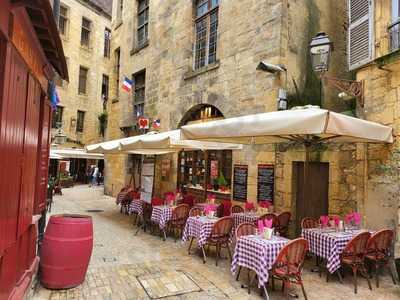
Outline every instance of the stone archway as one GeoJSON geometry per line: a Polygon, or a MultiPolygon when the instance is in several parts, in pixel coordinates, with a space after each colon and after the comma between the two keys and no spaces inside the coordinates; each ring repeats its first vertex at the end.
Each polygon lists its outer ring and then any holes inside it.
{"type": "Polygon", "coordinates": [[[208,104],[198,104],[189,109],[184,115],[181,119],[178,125],[178,129],[179,128],[185,125],[198,122],[205,122],[215,120],[222,119],[225,117],[224,116],[220,110],[216,107],[212,105],[208,104]]]}

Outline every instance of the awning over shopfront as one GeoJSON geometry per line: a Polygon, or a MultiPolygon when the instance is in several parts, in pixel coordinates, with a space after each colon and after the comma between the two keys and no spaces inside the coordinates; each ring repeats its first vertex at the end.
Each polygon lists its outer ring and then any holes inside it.
{"type": "Polygon", "coordinates": [[[208,141],[225,142],[245,144],[256,144],[277,143],[291,141],[302,143],[309,145],[321,142],[352,143],[362,142],[363,143],[393,143],[393,135],[391,127],[322,109],[314,107],[305,107],[297,109],[257,114],[244,116],[198,124],[183,126],[181,130],[181,139],[208,141]]]}
{"type": "Polygon", "coordinates": [[[83,149],[51,149],[50,152],[50,158],[53,159],[65,159],[69,158],[90,159],[96,159],[96,160],[100,159],[104,159],[104,155],[103,154],[95,153],[89,153],[87,152],[83,149]]]}
{"type": "Polygon", "coordinates": [[[105,153],[109,154],[116,153],[146,154],[150,155],[171,153],[172,152],[176,152],[182,149],[218,150],[235,150],[242,149],[242,145],[228,143],[195,141],[191,140],[181,140],[181,134],[180,130],[173,130],[161,133],[151,133],[120,139],[110,141],[98,144],[88,145],[86,148],[88,153],[105,153]]]}

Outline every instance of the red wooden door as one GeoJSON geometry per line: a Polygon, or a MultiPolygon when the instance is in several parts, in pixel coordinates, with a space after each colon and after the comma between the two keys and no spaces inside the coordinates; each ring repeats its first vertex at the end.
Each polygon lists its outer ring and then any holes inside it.
{"type": "Polygon", "coordinates": [[[22,172],[21,193],[19,209],[18,232],[18,236],[25,232],[32,220],[33,208],[35,196],[36,170],[37,152],[39,129],[40,104],[41,96],[41,90],[37,81],[30,74],[28,77],[28,90],[26,104],[25,127],[24,137],[23,156],[22,172]]]}
{"type": "Polygon", "coordinates": [[[0,119],[0,187],[0,255],[3,250],[12,244],[16,242],[19,207],[19,202],[21,187],[21,168],[23,156],[23,151],[26,101],[28,73],[23,61],[14,49],[7,47],[8,57],[5,68],[5,78],[0,111],[1,114],[0,119]]]}

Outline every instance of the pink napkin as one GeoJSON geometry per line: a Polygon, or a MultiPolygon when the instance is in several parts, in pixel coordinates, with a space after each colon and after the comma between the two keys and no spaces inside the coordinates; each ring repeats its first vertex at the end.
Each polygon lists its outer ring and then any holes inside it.
{"type": "Polygon", "coordinates": [[[245,205],[245,209],[246,211],[250,211],[255,209],[254,204],[251,202],[246,202],[245,205]]]}
{"type": "Polygon", "coordinates": [[[216,211],[217,206],[214,204],[210,204],[208,205],[204,208],[204,209],[205,214],[209,214],[208,213],[216,211]]]}
{"type": "Polygon", "coordinates": [[[268,228],[272,228],[273,220],[274,219],[265,219],[264,222],[265,227],[268,228]]]}
{"type": "Polygon", "coordinates": [[[172,204],[175,199],[175,195],[172,193],[168,193],[165,198],[166,203],[168,204],[172,204]]]}
{"type": "Polygon", "coordinates": [[[360,213],[356,212],[354,212],[353,215],[353,220],[356,225],[360,225],[361,221],[361,217],[360,213]]]}
{"type": "Polygon", "coordinates": [[[264,208],[268,208],[273,204],[269,201],[260,201],[259,204],[260,207],[264,208]]]}
{"type": "Polygon", "coordinates": [[[353,217],[353,213],[350,213],[346,215],[344,219],[346,224],[348,224],[352,221],[353,217]]]}
{"type": "Polygon", "coordinates": [[[333,219],[336,227],[337,226],[338,226],[340,222],[340,218],[338,216],[334,216],[333,219]]]}
{"type": "Polygon", "coordinates": [[[258,223],[258,232],[261,233],[264,231],[264,225],[262,220],[258,220],[257,225],[258,223]]]}
{"type": "Polygon", "coordinates": [[[320,221],[323,227],[327,227],[327,226],[329,222],[329,217],[327,216],[321,216],[320,219],[320,221]]]}

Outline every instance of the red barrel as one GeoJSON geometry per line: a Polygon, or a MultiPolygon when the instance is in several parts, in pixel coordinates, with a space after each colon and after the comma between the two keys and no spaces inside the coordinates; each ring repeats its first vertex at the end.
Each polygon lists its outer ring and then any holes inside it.
{"type": "Polygon", "coordinates": [[[51,216],[47,226],[42,245],[41,250],[40,271],[41,269],[41,283],[46,287],[52,289],[71,288],[80,284],[84,281],[93,248],[93,226],[91,217],[83,215],[68,215],[64,214],[51,216]]]}

